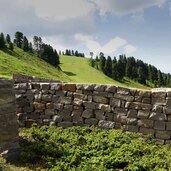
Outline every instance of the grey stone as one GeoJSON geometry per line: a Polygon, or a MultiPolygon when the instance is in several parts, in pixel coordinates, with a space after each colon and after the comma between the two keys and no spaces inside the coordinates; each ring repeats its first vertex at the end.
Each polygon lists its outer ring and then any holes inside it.
{"type": "Polygon", "coordinates": [[[139,128],[136,126],[131,125],[127,125],[126,128],[127,131],[134,132],[138,132],[139,128]]]}
{"type": "Polygon", "coordinates": [[[58,102],[62,104],[71,104],[72,102],[72,98],[70,97],[59,97],[59,98],[58,102]]]}
{"type": "Polygon", "coordinates": [[[92,118],[94,116],[93,111],[92,109],[85,109],[87,110],[83,111],[82,116],[84,118],[92,118]]]}
{"type": "Polygon", "coordinates": [[[61,90],[62,88],[62,84],[58,83],[51,83],[50,85],[50,89],[53,90],[61,90]]]}
{"type": "Polygon", "coordinates": [[[154,136],[154,131],[155,133],[154,129],[153,129],[142,127],[141,126],[139,132],[142,133],[146,135],[147,134],[152,134],[150,135],[154,136]]]}
{"type": "Polygon", "coordinates": [[[96,109],[96,105],[97,106],[95,102],[91,102],[85,101],[83,103],[83,107],[84,105],[86,109],[96,109]]]}
{"type": "Polygon", "coordinates": [[[48,94],[50,95],[47,95],[43,94],[42,96],[42,100],[46,102],[50,102],[52,99],[52,95],[48,94]]]}
{"type": "Polygon", "coordinates": [[[166,128],[166,122],[160,121],[155,121],[154,124],[154,129],[159,130],[165,130],[166,128]]]}
{"type": "Polygon", "coordinates": [[[105,90],[106,92],[110,92],[115,93],[117,89],[115,86],[111,85],[107,85],[105,90]]]}
{"type": "Polygon", "coordinates": [[[150,104],[143,104],[142,102],[142,110],[146,110],[150,111],[152,109],[152,105],[150,104]]]}
{"type": "Polygon", "coordinates": [[[64,105],[64,110],[72,111],[73,109],[73,105],[64,105]]]}
{"type": "Polygon", "coordinates": [[[73,123],[72,122],[64,121],[59,123],[58,122],[57,126],[65,128],[72,127],[73,125],[73,123]]]}
{"type": "Polygon", "coordinates": [[[94,118],[87,118],[89,119],[85,119],[85,124],[93,125],[97,125],[98,123],[98,119],[94,118]]]}
{"type": "Polygon", "coordinates": [[[128,118],[137,118],[138,113],[137,110],[134,110],[130,109],[127,114],[128,116],[128,118]]]}
{"type": "MultiPolygon", "coordinates": [[[[82,87],[83,90],[88,90],[93,91],[95,86],[94,84],[86,84],[82,85],[82,87]]],[[[77,89],[78,89],[78,88],[77,87],[77,89]]]]}
{"type": "Polygon", "coordinates": [[[138,96],[150,98],[151,96],[151,91],[149,91],[137,90],[136,92],[136,96],[138,96]]]}
{"type": "Polygon", "coordinates": [[[153,128],[154,124],[154,121],[153,120],[145,119],[141,119],[140,121],[139,119],[137,125],[141,127],[149,128],[153,128]]]}
{"type": "Polygon", "coordinates": [[[110,105],[100,104],[98,105],[98,109],[102,110],[104,112],[111,112],[111,108],[110,105]]]}
{"type": "Polygon", "coordinates": [[[151,112],[147,111],[139,110],[138,113],[138,118],[145,118],[145,119],[149,117],[150,113],[151,112]]]}
{"type": "Polygon", "coordinates": [[[158,113],[152,112],[150,115],[149,119],[161,121],[165,121],[167,118],[165,114],[163,113],[158,113]]]}
{"type": "Polygon", "coordinates": [[[123,94],[115,93],[114,96],[115,98],[127,101],[128,102],[133,102],[134,100],[134,96],[127,95],[123,94]]]}
{"type": "Polygon", "coordinates": [[[56,123],[52,121],[49,123],[49,126],[56,126],[56,123]]]}
{"type": "Polygon", "coordinates": [[[94,114],[95,112],[95,117],[99,120],[105,120],[105,116],[103,111],[99,110],[95,110],[94,114]]]}
{"type": "Polygon", "coordinates": [[[108,98],[100,96],[93,96],[93,101],[99,103],[103,104],[107,104],[109,102],[108,98]]]}
{"type": "Polygon", "coordinates": [[[38,89],[39,91],[40,87],[40,83],[32,83],[32,89],[38,89]]]}
{"type": "Polygon", "coordinates": [[[49,90],[50,88],[50,84],[48,83],[40,83],[40,88],[43,90],[49,90]]]}
{"type": "Polygon", "coordinates": [[[166,122],[166,130],[171,131],[171,122],[166,122]]]}
{"type": "Polygon", "coordinates": [[[121,100],[119,99],[114,98],[110,98],[110,105],[114,107],[121,107],[121,100]]]}
{"type": "Polygon", "coordinates": [[[62,97],[66,95],[66,91],[58,90],[56,90],[55,95],[55,96],[60,97],[62,97]]]}
{"type": "Polygon", "coordinates": [[[111,129],[115,127],[115,122],[108,121],[102,120],[100,120],[98,124],[99,127],[105,129],[111,129]]]}
{"type": "Polygon", "coordinates": [[[127,108],[141,110],[142,108],[142,103],[134,102],[126,102],[125,107],[127,108]]]}
{"type": "Polygon", "coordinates": [[[142,103],[150,104],[151,102],[151,98],[143,98],[142,101],[142,103]]]}
{"type": "Polygon", "coordinates": [[[75,105],[81,106],[83,102],[82,100],[75,98],[73,102],[74,106],[75,105]]]}
{"type": "Polygon", "coordinates": [[[152,109],[153,112],[159,113],[163,113],[163,106],[155,105],[154,105],[152,109]]]}
{"type": "Polygon", "coordinates": [[[127,124],[130,125],[136,125],[137,123],[137,118],[127,118],[127,124]]]}
{"type": "Polygon", "coordinates": [[[115,108],[114,113],[120,115],[127,115],[127,109],[121,108],[115,108]]]}
{"type": "Polygon", "coordinates": [[[62,117],[59,115],[54,115],[53,117],[53,121],[56,122],[61,122],[62,121],[62,117]]]}
{"type": "Polygon", "coordinates": [[[45,115],[54,115],[55,113],[54,109],[46,109],[45,111],[45,115]]]}
{"type": "Polygon", "coordinates": [[[104,85],[95,85],[94,90],[97,91],[103,92],[104,91],[106,86],[104,85]]]}
{"type": "Polygon", "coordinates": [[[160,139],[169,140],[171,138],[171,134],[169,132],[165,131],[156,131],[155,133],[155,137],[160,139]]]}
{"type": "Polygon", "coordinates": [[[118,95],[119,94],[128,95],[130,94],[130,89],[121,87],[118,87],[117,90],[118,95]]]}
{"type": "Polygon", "coordinates": [[[165,105],[166,103],[166,92],[152,92],[152,104],[161,105],[165,105]]]}

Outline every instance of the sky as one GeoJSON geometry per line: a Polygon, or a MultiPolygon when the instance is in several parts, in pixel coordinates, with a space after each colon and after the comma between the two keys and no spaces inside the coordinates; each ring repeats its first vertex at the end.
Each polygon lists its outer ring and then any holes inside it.
{"type": "Polygon", "coordinates": [[[117,57],[121,54],[126,54],[126,56],[133,56],[137,59],[140,59],[147,63],[152,64],[165,73],[171,73],[171,0],[0,0],[0,32],[7,34],[14,35],[16,31],[20,31],[30,39],[36,35],[42,37],[44,42],[50,44],[58,50],[72,49],[85,53],[88,57],[91,50],[93,52],[95,57],[100,52],[104,52],[105,56],[117,57]]]}

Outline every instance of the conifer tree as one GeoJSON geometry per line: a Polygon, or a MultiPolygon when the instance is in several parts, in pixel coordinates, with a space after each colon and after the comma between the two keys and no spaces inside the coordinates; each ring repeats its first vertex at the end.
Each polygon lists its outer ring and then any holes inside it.
{"type": "Polygon", "coordinates": [[[112,60],[110,56],[108,56],[108,57],[105,64],[105,68],[104,71],[105,69],[105,74],[110,77],[112,76],[112,60]]]}
{"type": "Polygon", "coordinates": [[[17,47],[21,48],[23,40],[23,33],[19,32],[16,32],[15,35],[15,41],[14,42],[16,43],[17,47]]]}
{"type": "Polygon", "coordinates": [[[9,44],[11,41],[10,35],[8,33],[6,37],[6,42],[9,44]]]}
{"type": "Polygon", "coordinates": [[[22,48],[24,51],[28,51],[29,49],[29,44],[27,39],[24,35],[22,43],[22,48]]]}
{"type": "Polygon", "coordinates": [[[0,33],[0,48],[4,48],[5,47],[5,43],[4,34],[2,33],[0,33]]]}

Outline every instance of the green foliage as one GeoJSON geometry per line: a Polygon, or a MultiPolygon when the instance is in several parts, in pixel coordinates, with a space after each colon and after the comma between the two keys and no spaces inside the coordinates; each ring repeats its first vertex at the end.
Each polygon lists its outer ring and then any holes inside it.
{"type": "Polygon", "coordinates": [[[15,35],[15,40],[14,41],[17,46],[17,47],[21,48],[22,47],[23,37],[23,33],[19,32],[16,32],[15,35]]]}
{"type": "Polygon", "coordinates": [[[38,164],[42,167],[47,170],[57,171],[69,171],[67,170],[76,171],[112,171],[116,169],[122,169],[132,171],[142,171],[147,170],[151,171],[166,170],[171,170],[171,152],[167,146],[160,146],[155,144],[151,137],[142,137],[142,135],[133,133],[129,133],[122,130],[102,130],[92,127],[87,127],[83,128],[79,127],[74,127],[67,129],[58,128],[54,127],[48,127],[46,126],[39,128],[35,126],[29,130],[25,130],[21,131],[22,136],[23,140],[21,144],[21,155],[20,162],[34,164],[38,164]]]}
{"type": "Polygon", "coordinates": [[[1,49],[5,47],[5,43],[4,34],[2,33],[0,33],[0,49],[1,49]]]}

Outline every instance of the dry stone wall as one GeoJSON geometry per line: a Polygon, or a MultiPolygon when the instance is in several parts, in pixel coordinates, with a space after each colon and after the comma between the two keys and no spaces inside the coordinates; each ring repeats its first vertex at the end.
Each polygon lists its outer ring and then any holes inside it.
{"type": "Polygon", "coordinates": [[[17,114],[19,125],[22,127],[28,127],[35,122],[41,125],[68,127],[76,125],[82,126],[87,125],[94,125],[106,129],[115,128],[115,129],[123,127],[127,130],[133,132],[139,132],[145,134],[150,134],[161,144],[171,144],[171,90],[162,90],[146,91],[134,89],[129,89],[120,87],[116,87],[112,85],[83,84],[59,83],[43,83],[33,82],[31,83],[21,83],[15,85],[17,106],[17,114]]]}
{"type": "Polygon", "coordinates": [[[18,137],[18,125],[17,120],[16,113],[15,96],[13,86],[13,81],[5,79],[0,79],[0,156],[3,156],[9,160],[16,159],[18,155],[19,150],[18,137]]]}

